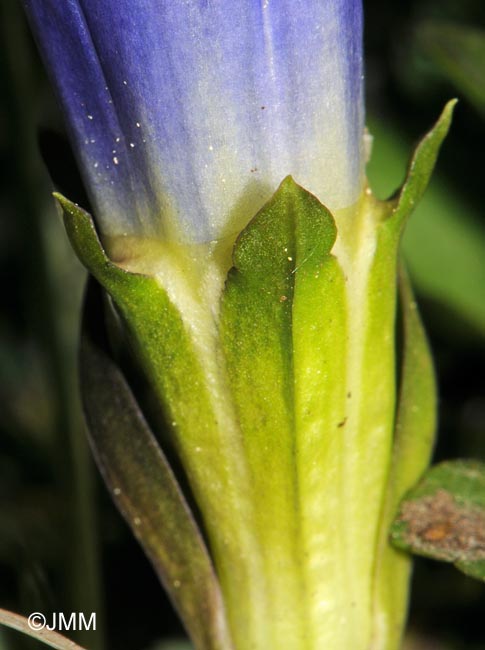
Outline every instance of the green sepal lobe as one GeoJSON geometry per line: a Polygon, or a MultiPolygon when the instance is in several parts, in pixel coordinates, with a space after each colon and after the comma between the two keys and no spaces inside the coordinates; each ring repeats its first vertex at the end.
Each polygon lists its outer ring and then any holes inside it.
{"type": "Polygon", "coordinates": [[[410,558],[389,545],[389,529],[402,495],[410,489],[422,475],[428,465],[433,448],[436,425],[436,386],[431,353],[406,271],[401,266],[399,277],[401,336],[402,340],[400,377],[398,388],[398,397],[392,454],[386,498],[382,514],[379,543],[377,551],[375,586],[375,618],[373,643],[376,649],[397,650],[400,646],[407,608],[408,589],[411,567],[410,558]]]}
{"type": "Polygon", "coordinates": [[[229,273],[221,303],[220,334],[228,375],[252,480],[254,501],[257,505],[256,522],[269,600],[267,615],[277,622],[268,641],[271,647],[306,647],[304,639],[337,639],[329,627],[323,637],[318,629],[325,627],[318,611],[319,588],[326,588],[323,570],[306,562],[321,535],[320,525],[330,513],[321,497],[330,479],[324,465],[317,467],[316,458],[335,464],[329,452],[333,433],[339,433],[338,425],[344,418],[345,387],[338,373],[333,376],[335,389],[327,390],[333,367],[340,367],[345,345],[345,329],[341,327],[345,306],[343,273],[330,252],[336,239],[336,227],[332,216],[318,200],[288,177],[238,238],[234,251],[234,265],[229,273]],[[292,611],[292,620],[287,620],[287,611],[292,611]]]}
{"type": "Polygon", "coordinates": [[[146,421],[122,373],[110,356],[99,330],[102,302],[98,288],[91,279],[86,302],[81,341],[81,389],[92,450],[112,496],[149,558],[178,611],[196,647],[201,650],[227,650],[231,647],[220,588],[211,559],[195,520],[174,474],[146,421]]]}
{"type": "Polygon", "coordinates": [[[409,163],[406,178],[395,199],[391,200],[394,205],[392,215],[392,220],[401,231],[412,212],[421,199],[430,181],[441,146],[449,130],[457,100],[453,99],[447,103],[437,121],[431,129],[421,140],[415,150],[409,163]]]}

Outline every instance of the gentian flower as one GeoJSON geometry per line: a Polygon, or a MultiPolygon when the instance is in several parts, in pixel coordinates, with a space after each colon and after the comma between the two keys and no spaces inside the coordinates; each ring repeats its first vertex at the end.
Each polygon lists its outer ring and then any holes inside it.
{"type": "Polygon", "coordinates": [[[358,0],[26,0],[27,13],[57,93],[93,208],[97,231],[88,213],[59,196],[69,237],[79,258],[111,297],[110,332],[128,345],[160,408],[150,417],[161,444],[148,434],[125,386],[103,356],[84,344],[83,384],[88,423],[99,464],[117,502],[154,563],[179,610],[197,648],[228,650],[394,650],[399,645],[407,603],[409,560],[390,549],[387,530],[399,500],[429,461],[434,423],[434,382],[427,346],[405,275],[401,276],[402,355],[396,356],[397,256],[403,223],[423,192],[450,120],[450,106],[417,150],[404,187],[391,201],[379,203],[366,187],[363,170],[362,7],[358,0]],[[184,480],[178,485],[161,454],[167,448],[184,480]],[[128,422],[134,431],[118,441],[128,422]],[[104,389],[104,367],[111,380],[104,389]]]}
{"type": "Polygon", "coordinates": [[[267,201],[283,178],[289,174],[333,209],[344,208],[358,200],[363,180],[362,157],[363,108],[362,83],[362,14],[360,0],[262,1],[227,2],[140,0],[26,0],[26,9],[62,106],[74,148],[102,234],[109,236],[164,237],[173,236],[190,241],[211,241],[230,231],[236,232],[267,201]]]}

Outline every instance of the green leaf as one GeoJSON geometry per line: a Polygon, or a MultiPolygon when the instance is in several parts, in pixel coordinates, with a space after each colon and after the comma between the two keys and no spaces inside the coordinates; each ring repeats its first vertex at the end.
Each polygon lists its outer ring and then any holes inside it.
{"type": "Polygon", "coordinates": [[[485,582],[485,464],[474,461],[460,460],[442,463],[431,468],[420,482],[407,495],[401,504],[391,530],[391,539],[396,547],[423,556],[452,563],[466,574],[485,582]]]}
{"type": "Polygon", "coordinates": [[[479,111],[485,115],[485,30],[474,27],[461,25],[455,23],[433,22],[429,21],[419,25],[416,32],[417,42],[421,49],[433,62],[436,66],[475,107],[479,111]]]}
{"type": "Polygon", "coordinates": [[[102,345],[97,342],[93,324],[98,323],[103,301],[96,299],[92,285],[86,305],[81,344],[81,388],[91,444],[100,469],[115,501],[144,549],[181,616],[197,648],[211,650],[226,650],[231,647],[219,584],[209,555],[199,530],[175,477],[167,461],[146,422],[123,376],[102,345]]]}

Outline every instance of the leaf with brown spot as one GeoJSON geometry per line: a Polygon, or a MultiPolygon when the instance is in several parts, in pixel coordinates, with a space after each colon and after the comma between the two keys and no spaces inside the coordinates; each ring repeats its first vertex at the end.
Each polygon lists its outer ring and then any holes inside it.
{"type": "Polygon", "coordinates": [[[391,530],[391,540],[396,547],[416,554],[452,563],[460,570],[473,577],[485,581],[485,464],[474,461],[462,460],[442,463],[431,468],[417,486],[411,490],[402,502],[397,516],[391,530]]]}

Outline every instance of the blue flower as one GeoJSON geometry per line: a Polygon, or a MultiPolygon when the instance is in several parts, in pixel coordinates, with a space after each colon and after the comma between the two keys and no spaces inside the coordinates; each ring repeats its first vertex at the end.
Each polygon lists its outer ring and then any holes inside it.
{"type": "Polygon", "coordinates": [[[26,10],[60,100],[74,148],[93,205],[99,229],[104,236],[173,237],[190,241],[209,241],[240,229],[271,195],[288,173],[333,210],[346,207],[356,201],[362,186],[363,99],[362,94],[362,13],[360,0],[78,0],[25,0],[26,10]]]}

